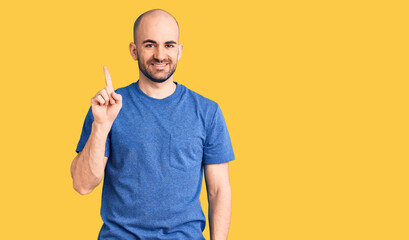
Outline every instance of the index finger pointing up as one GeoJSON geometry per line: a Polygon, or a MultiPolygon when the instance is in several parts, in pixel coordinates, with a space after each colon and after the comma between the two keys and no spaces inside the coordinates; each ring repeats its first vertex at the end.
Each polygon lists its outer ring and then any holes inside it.
{"type": "Polygon", "coordinates": [[[108,70],[107,66],[104,65],[104,72],[105,76],[106,86],[112,88],[113,90],[113,87],[111,77],[108,70]]]}

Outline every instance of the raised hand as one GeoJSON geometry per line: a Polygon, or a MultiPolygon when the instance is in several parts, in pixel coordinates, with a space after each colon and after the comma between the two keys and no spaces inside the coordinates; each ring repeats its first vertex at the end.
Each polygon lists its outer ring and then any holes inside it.
{"type": "Polygon", "coordinates": [[[109,73],[108,68],[105,66],[103,67],[104,71],[106,84],[105,88],[101,90],[91,99],[92,111],[94,118],[94,122],[98,124],[108,125],[112,125],[118,114],[122,106],[122,95],[115,93],[113,87],[111,77],[109,73]]]}

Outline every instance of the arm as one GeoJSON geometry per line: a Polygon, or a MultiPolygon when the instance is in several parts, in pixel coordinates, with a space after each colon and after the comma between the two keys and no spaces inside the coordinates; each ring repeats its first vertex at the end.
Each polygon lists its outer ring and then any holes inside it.
{"type": "Polygon", "coordinates": [[[73,186],[76,191],[83,195],[87,194],[93,191],[93,189],[99,185],[102,180],[107,160],[107,157],[104,156],[105,150],[106,140],[111,126],[103,125],[99,125],[94,122],[92,125],[92,130],[88,139],[88,140],[83,149],[74,159],[71,165],[71,175],[73,179],[73,186]]]}
{"type": "Polygon", "coordinates": [[[231,189],[229,181],[229,173],[228,162],[224,163],[218,164],[205,164],[204,166],[206,186],[208,198],[209,205],[209,209],[208,213],[209,217],[209,224],[211,240],[226,240],[228,235],[229,228],[231,215],[231,189]]]}
{"type": "Polygon", "coordinates": [[[106,164],[108,158],[104,156],[107,138],[110,130],[122,106],[122,96],[114,92],[111,77],[109,73],[108,68],[104,66],[105,79],[106,83],[106,87],[97,93],[91,100],[93,121],[87,142],[80,153],[73,160],[71,167],[71,175],[73,179],[73,186],[76,191],[83,195],[87,194],[93,191],[94,188],[99,185],[102,180],[106,164]]]}

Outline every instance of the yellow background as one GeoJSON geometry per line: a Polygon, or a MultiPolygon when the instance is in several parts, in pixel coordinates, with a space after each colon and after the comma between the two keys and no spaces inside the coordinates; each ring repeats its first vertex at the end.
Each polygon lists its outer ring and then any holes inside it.
{"type": "MultiPolygon", "coordinates": [[[[70,169],[90,100],[105,84],[102,66],[108,65],[115,88],[126,86],[138,79],[137,63],[130,56],[128,46],[132,39],[133,22],[139,14],[154,8],[162,8],[174,15],[179,22],[184,52],[173,79],[220,104],[227,123],[236,158],[230,165],[230,175],[233,197],[233,207],[229,239],[289,239],[409,239],[408,150],[408,62],[408,5],[403,1],[177,1],[77,1],[17,1],[2,3],[0,8],[1,40],[1,111],[0,222],[2,239],[96,239],[102,223],[100,216],[101,184],[89,195],[82,196],[73,190],[70,169]]],[[[207,219],[207,202],[205,184],[200,198],[207,219]]],[[[204,234],[209,240],[208,221],[204,234]]]]}

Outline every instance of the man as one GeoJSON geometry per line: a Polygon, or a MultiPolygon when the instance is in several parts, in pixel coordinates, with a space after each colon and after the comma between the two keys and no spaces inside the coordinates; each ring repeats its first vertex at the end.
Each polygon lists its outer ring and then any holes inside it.
{"type": "Polygon", "coordinates": [[[104,179],[102,194],[101,216],[104,223],[100,231],[98,239],[134,239],[187,240],[204,239],[202,232],[206,222],[199,199],[204,171],[209,203],[209,225],[212,240],[227,239],[231,213],[231,190],[229,181],[228,162],[235,159],[229,135],[223,115],[217,103],[204,97],[173,81],[173,75],[183,50],[183,45],[179,43],[179,28],[176,20],[164,10],[155,9],[142,14],[136,21],[134,27],[134,42],[130,43],[129,48],[133,59],[138,61],[140,80],[125,87],[114,90],[108,68],[104,66],[106,86],[91,99],[91,106],[86,116],[76,151],[78,155],[74,158],[71,167],[74,189],[83,195],[91,192],[104,179]]]}

